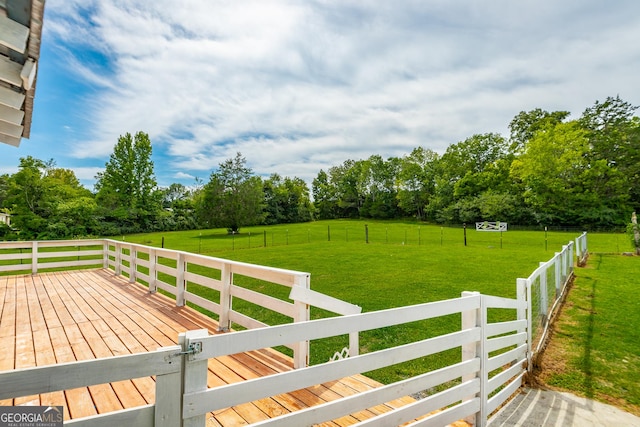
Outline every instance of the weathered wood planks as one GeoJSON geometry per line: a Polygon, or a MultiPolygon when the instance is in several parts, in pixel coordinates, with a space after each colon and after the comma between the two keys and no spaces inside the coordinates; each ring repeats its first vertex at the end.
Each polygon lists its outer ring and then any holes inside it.
{"type": "MultiPolygon", "coordinates": [[[[46,273],[37,275],[0,277],[0,348],[8,349],[0,353],[0,370],[9,370],[19,367],[39,366],[151,351],[163,346],[175,345],[179,332],[205,328],[212,334],[217,333],[218,323],[188,307],[175,307],[175,301],[158,293],[150,294],[144,286],[132,283],[105,270],[86,270],[82,271],[46,273]]],[[[141,378],[19,398],[12,401],[0,401],[0,404],[31,404],[64,405],[66,419],[83,417],[155,402],[155,380],[151,377],[141,378]]],[[[259,400],[207,414],[207,425],[224,427],[252,423],[364,391],[378,386],[374,381],[360,375],[259,400]]],[[[214,387],[294,369],[292,359],[272,349],[264,349],[209,360],[207,386],[214,387]]],[[[413,401],[407,398],[370,408],[323,424],[329,426],[350,425],[413,401]]]]}

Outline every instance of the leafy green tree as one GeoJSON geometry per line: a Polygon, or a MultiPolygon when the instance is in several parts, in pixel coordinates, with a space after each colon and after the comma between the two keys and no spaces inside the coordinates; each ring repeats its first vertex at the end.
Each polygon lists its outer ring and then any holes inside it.
{"type": "Polygon", "coordinates": [[[292,223],[306,222],[312,220],[312,205],[310,201],[308,188],[306,184],[302,179],[285,177],[284,180],[279,174],[272,174],[270,178],[264,181],[265,209],[265,224],[292,223]]]}
{"type": "Polygon", "coordinates": [[[19,230],[20,237],[24,239],[34,239],[61,238],[84,235],[93,232],[96,221],[93,197],[90,191],[83,187],[72,171],[68,169],[56,168],[53,160],[46,162],[29,156],[20,160],[19,171],[6,180],[8,185],[4,207],[9,209],[13,215],[12,220],[13,226],[19,230]],[[77,215],[75,210],[70,207],[74,206],[83,212],[77,215]]]}
{"type": "Polygon", "coordinates": [[[160,193],[156,191],[156,183],[153,160],[151,160],[152,150],[151,142],[147,134],[143,132],[137,132],[133,138],[129,132],[119,138],[109,159],[105,166],[105,171],[97,174],[96,193],[96,200],[106,218],[115,221],[116,225],[127,231],[148,231],[152,229],[154,219],[160,214],[161,208],[160,193]]]}
{"type": "Polygon", "coordinates": [[[522,198],[517,195],[506,192],[501,192],[488,189],[477,196],[464,198],[452,205],[446,212],[458,221],[463,222],[472,223],[477,221],[494,220],[518,224],[524,224],[529,223],[531,214],[529,209],[525,208],[522,198]]]}
{"type": "Polygon", "coordinates": [[[174,207],[175,203],[186,199],[190,197],[190,191],[187,187],[182,184],[178,183],[171,183],[170,186],[162,190],[162,206],[165,208],[169,208],[174,207]]]}
{"type": "Polygon", "coordinates": [[[624,208],[627,197],[619,171],[609,166],[605,160],[590,158],[590,145],[587,132],[577,121],[551,126],[537,133],[529,143],[526,152],[513,162],[511,171],[513,178],[521,180],[525,189],[524,196],[525,200],[533,209],[539,224],[581,225],[588,224],[608,226],[620,223],[621,214],[627,215],[624,208]]]}
{"type": "Polygon", "coordinates": [[[363,199],[360,216],[378,219],[390,219],[396,217],[398,212],[397,203],[397,192],[396,188],[397,174],[400,164],[400,159],[396,158],[391,158],[385,161],[380,155],[373,155],[366,160],[361,162],[360,173],[357,186],[363,199]]]}
{"type": "Polygon", "coordinates": [[[506,192],[499,192],[489,189],[481,194],[477,203],[480,209],[481,217],[482,220],[489,219],[499,220],[518,224],[522,224],[527,222],[521,197],[517,195],[506,192]]]}
{"type": "Polygon", "coordinates": [[[593,154],[598,158],[607,160],[610,163],[617,164],[621,161],[628,143],[628,134],[633,125],[632,121],[634,113],[638,107],[624,101],[618,96],[614,98],[609,96],[604,102],[596,101],[594,105],[586,109],[579,120],[580,124],[589,131],[589,140],[592,147],[593,154]]]}
{"type": "Polygon", "coordinates": [[[48,169],[53,166],[53,159],[47,163],[41,160],[29,156],[20,159],[19,170],[12,177],[7,196],[7,205],[11,210],[13,216],[12,220],[13,226],[19,229],[22,237],[26,239],[33,239],[46,228],[47,220],[51,212],[51,201],[47,196],[47,184],[44,178],[48,169]]]}
{"type": "Polygon", "coordinates": [[[252,170],[246,166],[246,159],[238,152],[235,158],[226,160],[219,165],[219,169],[211,174],[209,182],[202,188],[196,208],[201,224],[211,227],[226,227],[231,232],[238,232],[241,227],[262,223],[264,216],[264,197],[262,181],[259,177],[253,175],[252,170]]]}
{"type": "Polygon", "coordinates": [[[7,203],[7,199],[9,190],[12,180],[11,176],[7,174],[2,174],[0,177],[0,207],[6,207],[7,203]]]}
{"type": "Polygon", "coordinates": [[[59,203],[56,207],[56,219],[49,222],[46,230],[48,238],[63,238],[72,236],[76,237],[94,234],[99,228],[98,218],[96,214],[97,210],[97,206],[94,196],[90,195],[73,197],[59,203]]]}
{"type": "Polygon", "coordinates": [[[415,217],[420,220],[425,219],[425,208],[433,195],[435,190],[436,168],[436,164],[439,158],[438,154],[432,150],[418,147],[402,159],[397,177],[398,195],[398,206],[406,213],[415,217]]]}
{"type": "Polygon", "coordinates": [[[528,112],[522,111],[516,115],[509,124],[510,136],[510,146],[509,148],[512,153],[522,153],[526,148],[527,143],[532,139],[536,132],[550,126],[554,126],[562,122],[568,117],[570,113],[566,111],[560,111],[550,112],[537,108],[528,112]]]}
{"type": "Polygon", "coordinates": [[[162,206],[164,210],[163,214],[160,220],[161,224],[160,228],[164,230],[188,230],[197,228],[197,223],[194,204],[194,191],[180,183],[172,183],[170,186],[159,191],[162,197],[162,206]]]}
{"type": "Polygon", "coordinates": [[[588,137],[591,148],[591,156],[596,159],[604,160],[610,166],[615,168],[622,173],[633,210],[640,210],[640,188],[638,184],[640,177],[640,118],[633,115],[639,108],[617,97],[609,97],[603,102],[596,101],[594,105],[586,109],[579,120],[582,126],[588,130],[588,137]]]}
{"type": "Polygon", "coordinates": [[[284,213],[287,196],[283,190],[282,178],[277,174],[272,174],[269,178],[263,182],[263,186],[265,201],[265,217],[264,221],[266,225],[271,225],[285,222],[285,213],[284,213]]]}
{"type": "Polygon", "coordinates": [[[324,170],[320,170],[316,178],[313,179],[312,185],[313,203],[317,219],[331,219],[336,218],[337,210],[336,188],[333,184],[329,182],[329,175],[324,170]]]}
{"type": "Polygon", "coordinates": [[[358,218],[364,201],[363,189],[362,182],[360,178],[363,165],[362,161],[349,160],[344,161],[342,165],[331,167],[329,170],[330,183],[335,189],[337,217],[342,218],[358,218]]]}
{"type": "Polygon", "coordinates": [[[508,152],[507,141],[501,135],[492,133],[474,135],[459,143],[450,145],[437,163],[437,176],[434,197],[430,200],[429,210],[436,220],[442,222],[468,222],[481,219],[482,206],[477,204],[484,199],[478,197],[484,192],[490,190],[508,193],[508,186],[509,170],[512,157],[508,152]]]}
{"type": "Polygon", "coordinates": [[[626,154],[621,157],[626,161],[619,169],[623,175],[626,182],[626,187],[628,190],[631,209],[636,212],[640,212],[640,124],[640,118],[636,116],[631,119],[628,131],[626,154]]]}
{"type": "Polygon", "coordinates": [[[72,170],[61,168],[49,168],[45,178],[48,189],[49,196],[53,201],[51,214],[48,220],[46,238],[63,238],[71,236],[76,237],[94,233],[98,224],[96,216],[96,204],[94,196],[89,190],[82,186],[72,170]]]}

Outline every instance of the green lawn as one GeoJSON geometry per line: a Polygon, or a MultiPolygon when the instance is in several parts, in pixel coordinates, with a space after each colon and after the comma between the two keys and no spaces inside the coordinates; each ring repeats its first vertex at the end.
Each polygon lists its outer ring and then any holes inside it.
{"type": "Polygon", "coordinates": [[[550,345],[543,358],[543,368],[541,377],[548,385],[621,406],[627,410],[640,416],[640,296],[639,292],[640,257],[592,254],[587,267],[576,270],[577,278],[557,323],[550,345]]]}
{"type": "MultiPolygon", "coordinates": [[[[237,235],[228,235],[225,229],[114,236],[116,240],[205,254],[217,257],[282,268],[310,272],[312,289],[361,306],[365,312],[459,297],[462,291],[477,291],[491,295],[515,297],[516,278],[527,278],[540,263],[550,259],[581,232],[510,231],[502,233],[466,230],[466,238],[462,227],[444,227],[405,222],[336,220],[266,227],[246,227],[237,235]]],[[[576,391],[585,395],[620,404],[640,414],[640,334],[640,300],[637,296],[637,277],[640,272],[640,258],[611,255],[592,255],[587,268],[576,269],[578,278],[549,349],[558,344],[557,358],[552,360],[548,384],[576,391]]],[[[460,317],[456,315],[362,333],[360,337],[361,353],[399,345],[459,330],[460,317]]],[[[457,362],[461,356],[459,351],[450,351],[369,373],[374,379],[386,383],[396,381],[457,362]]],[[[617,254],[632,251],[628,236],[618,233],[592,233],[588,235],[588,250],[602,254],[617,254]]],[[[322,363],[348,344],[348,338],[344,336],[311,342],[311,364],[322,363]]],[[[276,324],[288,320],[261,308],[237,301],[233,307],[268,324],[276,324]]],[[[236,283],[281,298],[287,298],[288,289],[237,276],[236,283]]],[[[215,291],[190,284],[190,290],[217,301],[215,291]]],[[[490,313],[491,320],[507,320],[512,313],[498,311],[490,313]]],[[[324,317],[331,314],[312,308],[312,318],[324,317]]],[[[220,275],[215,271],[203,271],[202,274],[220,275]]]]}
{"type": "MultiPolygon", "coordinates": [[[[474,228],[467,229],[467,245],[464,244],[464,230],[460,227],[442,227],[400,222],[338,220],[267,227],[246,227],[237,235],[228,235],[225,230],[209,230],[124,236],[126,241],[158,246],[183,250],[252,263],[309,272],[312,289],[361,306],[364,312],[459,297],[462,291],[479,291],[486,294],[515,297],[515,285],[517,277],[528,277],[542,261],[547,261],[568,242],[578,236],[578,232],[509,231],[501,234],[494,232],[476,232],[474,228]]],[[[361,334],[362,351],[370,351],[453,331],[460,326],[459,315],[396,327],[361,334]]],[[[398,365],[370,375],[382,382],[395,381],[452,363],[460,358],[459,352],[448,352],[424,360],[398,365]]],[[[589,237],[589,249],[610,252],[629,249],[630,245],[624,235],[597,234],[589,237]]],[[[311,344],[311,363],[322,363],[347,344],[346,336],[311,344]]],[[[320,310],[312,310],[312,318],[327,316],[320,310]]],[[[262,319],[273,324],[280,319],[262,319]]]]}

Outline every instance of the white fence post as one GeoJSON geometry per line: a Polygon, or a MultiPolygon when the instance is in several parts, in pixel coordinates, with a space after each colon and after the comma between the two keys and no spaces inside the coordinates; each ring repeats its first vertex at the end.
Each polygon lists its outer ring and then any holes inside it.
{"type": "Polygon", "coordinates": [[[561,293],[565,283],[568,277],[567,273],[568,269],[568,263],[569,259],[568,258],[569,248],[567,245],[563,245],[563,249],[561,253],[561,262],[560,266],[561,269],[560,274],[561,278],[561,282],[558,286],[558,289],[556,297],[558,298],[561,293]]]}
{"type": "Polygon", "coordinates": [[[563,281],[563,277],[561,273],[563,270],[562,266],[564,263],[564,259],[566,246],[563,246],[563,252],[556,254],[554,263],[555,283],[555,295],[554,302],[558,299],[561,291],[563,281]]]}
{"type": "Polygon", "coordinates": [[[114,271],[115,275],[120,275],[121,273],[122,253],[122,248],[120,243],[116,243],[114,244],[115,248],[115,264],[114,271]]]}
{"type": "MultiPolygon", "coordinates": [[[[182,369],[180,371],[168,374],[156,375],[155,392],[156,394],[154,412],[154,427],[171,427],[181,425],[182,388],[182,369]]],[[[160,350],[174,349],[177,354],[183,349],[179,346],[161,348],[160,350]]],[[[181,359],[176,359],[175,363],[181,363],[181,359]]]]}
{"type": "Polygon", "coordinates": [[[33,240],[32,245],[32,273],[33,275],[37,274],[38,270],[38,242],[33,240]]]}
{"type": "Polygon", "coordinates": [[[157,292],[157,275],[156,266],[157,262],[156,249],[149,249],[149,272],[148,274],[149,278],[149,282],[148,284],[149,288],[149,292],[153,293],[157,292]]]}
{"type": "MultiPolygon", "coordinates": [[[[183,393],[186,394],[199,391],[205,391],[207,388],[208,364],[208,359],[193,361],[189,360],[189,354],[186,354],[183,360],[183,393]]],[[[187,353],[194,348],[194,342],[209,335],[207,329],[202,329],[184,332],[179,335],[179,343],[182,347],[182,351],[187,353]]],[[[206,415],[200,415],[184,419],[184,407],[180,412],[180,418],[183,418],[183,427],[204,427],[206,424],[206,415]]]]}
{"type": "Polygon", "coordinates": [[[131,245],[129,253],[130,257],[130,261],[129,282],[131,283],[135,283],[137,278],[137,257],[138,255],[137,250],[135,246],[131,245]]]}
{"type": "Polygon", "coordinates": [[[103,240],[103,268],[106,269],[109,267],[109,242],[105,240],[104,242],[103,240]]]}
{"type": "Polygon", "coordinates": [[[354,357],[359,355],[359,333],[357,332],[353,332],[349,334],[349,355],[350,357],[354,357]]]}
{"type": "Polygon", "coordinates": [[[481,329],[480,350],[481,359],[480,370],[480,412],[479,416],[480,420],[479,427],[485,427],[490,414],[488,408],[488,400],[489,376],[488,367],[489,355],[485,348],[487,341],[487,309],[484,296],[480,294],[480,317],[479,321],[481,329]]]}
{"type": "Polygon", "coordinates": [[[571,249],[571,244],[562,247],[562,283],[560,286],[560,294],[564,289],[564,287],[569,279],[569,274],[571,270],[571,264],[573,261],[571,249]]]}
{"type": "Polygon", "coordinates": [[[569,263],[568,261],[569,268],[568,275],[572,274],[574,270],[574,262],[573,264],[574,256],[574,250],[575,244],[572,242],[570,242],[569,245],[569,263]]]}
{"type": "MultiPolygon", "coordinates": [[[[294,344],[294,369],[307,367],[309,363],[309,341],[302,341],[294,344]]],[[[294,301],[295,313],[294,323],[298,322],[302,322],[310,320],[310,308],[308,304],[298,301],[294,301]]],[[[294,286],[298,286],[306,289],[310,289],[310,279],[309,275],[299,275],[294,278],[294,286]]],[[[353,338],[350,333],[350,346],[353,338]]]]}
{"type": "Polygon", "coordinates": [[[178,252],[177,256],[176,275],[176,306],[185,306],[185,264],[184,253],[178,252]]]}
{"type": "Polygon", "coordinates": [[[219,331],[227,331],[231,329],[230,312],[232,309],[232,304],[231,287],[233,280],[233,274],[230,263],[224,263],[221,270],[221,279],[220,302],[219,331]]]}
{"type": "MultiPolygon", "coordinates": [[[[539,308],[539,312],[542,316],[542,323],[543,327],[547,322],[548,304],[547,281],[547,269],[545,268],[542,273],[539,277],[540,282],[539,301],[540,306],[539,308]]],[[[541,266],[547,263],[540,263],[541,266]]]]}
{"type": "Polygon", "coordinates": [[[531,326],[531,302],[528,298],[528,294],[530,297],[530,292],[528,292],[528,288],[530,288],[529,283],[527,279],[518,278],[516,282],[517,300],[526,303],[526,308],[517,308],[517,319],[519,320],[523,319],[527,320],[527,369],[531,371],[532,335],[531,326]]]}
{"type": "Polygon", "coordinates": [[[580,267],[585,265],[588,257],[587,234],[587,232],[585,232],[575,239],[577,264],[580,267]]]}
{"type": "MultiPolygon", "coordinates": [[[[463,383],[479,376],[480,376],[483,369],[483,362],[481,342],[473,342],[462,345],[462,362],[480,357],[481,363],[480,373],[466,375],[461,378],[463,383]]],[[[462,312],[462,320],[461,329],[463,330],[481,327],[481,319],[480,308],[476,308],[478,309],[462,312]]],[[[482,410],[474,415],[469,416],[464,420],[468,423],[474,426],[478,426],[482,425],[481,414],[482,410]]],[[[480,297],[480,292],[475,292],[465,291],[460,294],[463,297],[475,296],[480,297]]],[[[465,401],[473,398],[475,396],[469,396],[465,401]]]]}

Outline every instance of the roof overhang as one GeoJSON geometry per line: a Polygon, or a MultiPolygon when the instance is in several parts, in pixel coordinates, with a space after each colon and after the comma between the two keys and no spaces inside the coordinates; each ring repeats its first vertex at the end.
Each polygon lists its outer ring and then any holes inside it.
{"type": "Polygon", "coordinates": [[[22,138],[29,138],[31,128],[33,105],[36,87],[37,69],[39,59],[45,0],[0,0],[0,142],[19,147],[22,138]]]}

